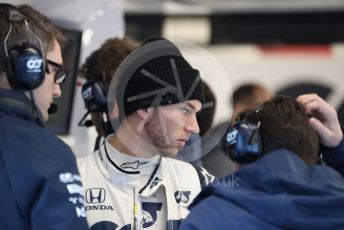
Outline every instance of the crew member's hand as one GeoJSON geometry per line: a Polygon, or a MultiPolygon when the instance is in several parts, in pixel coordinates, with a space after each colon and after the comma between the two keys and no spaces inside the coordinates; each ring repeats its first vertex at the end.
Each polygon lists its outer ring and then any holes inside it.
{"type": "Polygon", "coordinates": [[[336,147],[340,143],[343,138],[343,133],[340,126],[336,110],[329,104],[316,94],[305,94],[298,97],[297,100],[299,102],[305,107],[307,113],[308,113],[312,116],[309,120],[311,127],[318,133],[321,142],[324,146],[329,147],[336,147]]]}

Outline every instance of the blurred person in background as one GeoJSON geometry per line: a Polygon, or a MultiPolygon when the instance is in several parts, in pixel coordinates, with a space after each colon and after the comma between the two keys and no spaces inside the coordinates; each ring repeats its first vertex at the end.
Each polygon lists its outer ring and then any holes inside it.
{"type": "Polygon", "coordinates": [[[258,105],[268,100],[272,97],[271,93],[265,88],[261,85],[254,83],[247,83],[238,87],[233,93],[232,102],[233,106],[233,110],[231,122],[232,125],[235,121],[239,113],[245,110],[252,109],[256,107],[258,105]]]}
{"type": "Polygon", "coordinates": [[[96,141],[94,150],[99,150],[99,145],[107,135],[113,133],[113,130],[108,113],[108,105],[107,103],[108,89],[112,79],[117,69],[123,60],[133,51],[138,47],[138,44],[128,37],[123,38],[109,38],[102,44],[100,48],[90,54],[83,65],[82,70],[83,75],[86,79],[86,81],[83,85],[82,94],[87,112],[83,117],[79,123],[80,126],[90,127],[94,125],[96,129],[98,136],[96,141]],[[86,120],[89,113],[91,116],[91,120],[86,120]]]}
{"type": "MultiPolygon", "coordinates": [[[[252,109],[256,106],[271,98],[271,93],[265,88],[261,85],[254,83],[245,83],[234,90],[233,95],[231,99],[231,103],[233,106],[233,111],[231,119],[225,122],[219,124],[210,132],[213,136],[221,132],[218,130],[227,129],[230,125],[230,123],[233,124],[238,114],[243,111],[248,109],[252,109]]],[[[215,146],[215,148],[208,153],[202,158],[203,166],[206,169],[213,175],[218,178],[226,176],[239,169],[240,166],[229,159],[226,149],[225,142],[225,137],[221,137],[216,138],[221,141],[215,146]]]]}

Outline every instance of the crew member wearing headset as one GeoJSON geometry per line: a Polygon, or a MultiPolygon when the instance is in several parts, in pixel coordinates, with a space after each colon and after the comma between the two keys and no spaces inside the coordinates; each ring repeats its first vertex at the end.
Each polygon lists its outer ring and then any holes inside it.
{"type": "Polygon", "coordinates": [[[63,63],[60,46],[65,42],[64,36],[51,23],[48,18],[28,5],[15,6],[8,4],[0,4],[0,118],[0,128],[1,132],[0,147],[0,188],[1,192],[0,229],[62,229],[88,229],[83,202],[83,189],[75,158],[70,148],[45,128],[44,123],[48,120],[49,114],[56,111],[57,107],[53,103],[53,99],[61,95],[60,85],[66,77],[68,72],[63,63]]]}
{"type": "Polygon", "coordinates": [[[277,229],[344,229],[344,220],[342,214],[344,210],[344,178],[336,171],[337,167],[332,163],[341,164],[343,169],[344,157],[344,148],[343,133],[339,124],[337,114],[333,107],[315,94],[301,95],[297,100],[285,97],[276,96],[255,109],[240,114],[238,121],[228,133],[226,140],[229,154],[231,159],[243,165],[238,172],[224,178],[218,183],[213,185],[202,191],[191,206],[191,214],[183,221],[180,229],[277,229]],[[327,163],[334,168],[316,164],[318,159],[319,141],[322,145],[319,151],[327,163]]]}

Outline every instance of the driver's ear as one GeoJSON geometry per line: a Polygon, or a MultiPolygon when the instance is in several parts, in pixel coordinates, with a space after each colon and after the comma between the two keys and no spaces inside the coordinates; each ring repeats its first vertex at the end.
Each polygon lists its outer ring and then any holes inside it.
{"type": "Polygon", "coordinates": [[[141,119],[145,121],[145,122],[150,120],[153,116],[153,115],[155,108],[153,107],[148,107],[150,108],[145,108],[137,110],[136,112],[141,119]]]}

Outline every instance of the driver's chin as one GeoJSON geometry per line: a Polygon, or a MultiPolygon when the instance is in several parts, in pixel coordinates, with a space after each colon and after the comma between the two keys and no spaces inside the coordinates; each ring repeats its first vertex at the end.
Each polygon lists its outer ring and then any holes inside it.
{"type": "Polygon", "coordinates": [[[176,157],[177,154],[179,150],[176,148],[171,148],[169,149],[164,149],[161,151],[161,155],[167,157],[172,157],[172,158],[176,157]]]}

